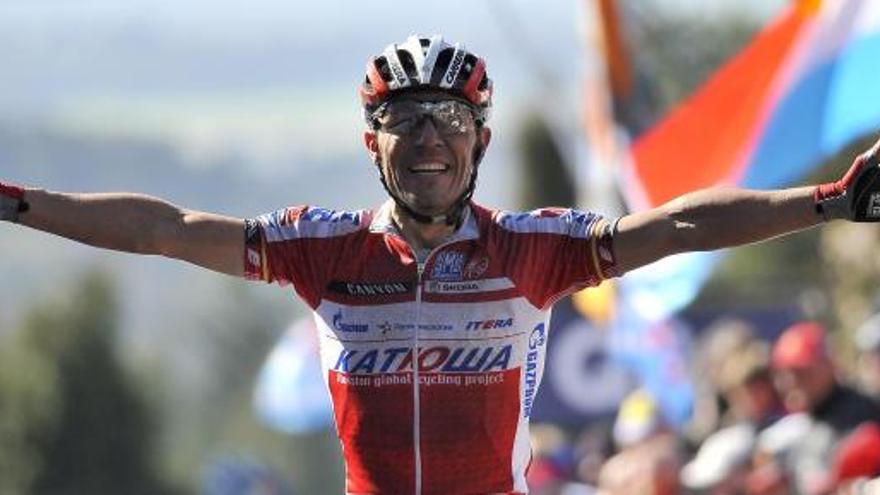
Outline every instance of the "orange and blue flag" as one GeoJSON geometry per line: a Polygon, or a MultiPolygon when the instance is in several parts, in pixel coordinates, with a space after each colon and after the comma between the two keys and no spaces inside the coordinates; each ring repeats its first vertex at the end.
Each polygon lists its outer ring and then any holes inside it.
{"type": "Polygon", "coordinates": [[[802,0],[794,3],[760,33],[754,40],[666,118],[635,141],[632,147],[633,160],[626,168],[625,194],[632,209],[650,208],[691,190],[716,185],[735,185],[754,188],[774,188],[788,185],[802,178],[816,166],[854,140],[876,129],[880,123],[880,98],[875,94],[880,73],[880,3],[875,0],[802,0]]]}

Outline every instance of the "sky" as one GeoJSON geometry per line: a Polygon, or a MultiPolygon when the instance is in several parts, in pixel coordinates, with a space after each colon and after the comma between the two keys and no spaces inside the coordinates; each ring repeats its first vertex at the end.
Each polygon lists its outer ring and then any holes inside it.
{"type": "MultiPolygon", "coordinates": [[[[553,94],[556,115],[571,112],[577,99],[583,53],[579,21],[585,14],[580,1],[484,0],[406,3],[394,0],[316,2],[205,0],[7,0],[0,2],[0,57],[7,71],[0,80],[0,120],[44,123],[76,134],[138,136],[172,142],[194,168],[221,161],[224,156],[245,156],[254,163],[254,172],[270,175],[281,168],[319,166],[328,160],[360,156],[362,123],[355,91],[367,58],[389,43],[415,33],[442,33],[450,40],[465,40],[469,48],[489,59],[489,73],[496,82],[494,121],[497,137],[487,161],[511,161],[509,130],[519,115],[553,94]],[[547,89],[535,66],[550,74],[555,86],[547,89]]],[[[643,9],[646,1],[693,16],[743,14],[765,19],[780,9],[786,0],[635,0],[628,3],[643,9]]]]}
{"type": "MultiPolygon", "coordinates": [[[[83,0],[75,1],[53,0],[6,0],[0,4],[0,12],[22,19],[28,18],[57,19],[84,18],[116,19],[129,17],[149,17],[182,25],[205,24],[207,20],[215,27],[223,23],[262,23],[293,24],[311,33],[325,32],[328,25],[350,28],[362,27],[365,22],[377,22],[381,19],[386,26],[409,25],[429,19],[446,23],[462,18],[462,13],[466,8],[471,19],[483,23],[481,10],[494,0],[455,0],[408,5],[404,8],[397,0],[373,0],[369,2],[340,1],[316,2],[291,2],[283,0],[252,0],[246,4],[235,0],[83,0]]],[[[749,11],[763,17],[779,9],[788,0],[639,0],[666,8],[690,12],[700,15],[711,15],[736,11],[749,11]]],[[[503,6],[522,11],[533,9],[546,13],[564,11],[568,2],[555,1],[537,2],[530,0],[505,0],[503,6]]]]}

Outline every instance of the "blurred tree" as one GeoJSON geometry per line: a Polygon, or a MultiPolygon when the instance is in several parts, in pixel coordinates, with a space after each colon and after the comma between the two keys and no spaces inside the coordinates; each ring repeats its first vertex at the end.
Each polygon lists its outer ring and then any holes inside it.
{"type": "Polygon", "coordinates": [[[549,206],[559,206],[566,207],[575,205],[575,186],[573,178],[558,147],[551,130],[540,114],[533,112],[526,115],[521,123],[517,141],[518,155],[520,157],[522,174],[519,206],[525,210],[549,206]]]}
{"type": "Polygon", "coordinates": [[[635,20],[632,27],[632,58],[636,73],[635,109],[617,109],[623,115],[630,131],[637,134],[647,129],[647,125],[661,117],[670,109],[689,95],[719,67],[748,43],[761,26],[760,20],[745,15],[708,18],[700,18],[661,8],[657,5],[632,2],[628,6],[632,11],[630,17],[635,20]],[[633,110],[638,111],[639,115],[633,115],[633,110]]]}
{"type": "Polygon", "coordinates": [[[206,391],[211,404],[221,405],[220,413],[214,416],[210,446],[212,453],[234,452],[248,454],[259,453],[265,463],[279,473],[283,473],[289,483],[302,493],[344,493],[343,462],[338,442],[333,431],[318,431],[310,434],[293,436],[272,430],[258,422],[253,410],[253,393],[257,375],[270,351],[277,342],[283,329],[287,328],[290,312],[273,311],[254,297],[242,285],[229,286],[222,308],[204,327],[214,336],[211,342],[213,379],[206,391]]]}
{"type": "MultiPolygon", "coordinates": [[[[205,369],[206,380],[187,397],[169,401],[169,421],[174,423],[165,447],[169,452],[167,460],[176,477],[196,491],[203,480],[200,475],[217,458],[250,459],[266,466],[279,476],[298,493],[344,493],[344,474],[340,448],[334,432],[328,430],[305,435],[292,436],[270,429],[259,422],[253,410],[253,393],[258,373],[269,353],[287,327],[297,305],[289,301],[282,308],[260,297],[253,287],[236,282],[223,285],[217,295],[211,298],[210,309],[200,313],[192,338],[199,342],[201,356],[193,356],[205,369]]],[[[278,289],[274,287],[262,287],[267,291],[278,289]]]]}
{"type": "Polygon", "coordinates": [[[68,291],[65,299],[43,303],[31,310],[13,344],[3,349],[4,358],[0,363],[0,461],[0,490],[4,493],[62,494],[159,494],[172,492],[162,481],[153,467],[155,425],[152,412],[140,396],[135,383],[116,357],[117,307],[110,278],[100,273],[90,273],[68,291]]]}
{"type": "Polygon", "coordinates": [[[43,444],[48,431],[53,425],[58,407],[55,369],[49,362],[32,349],[21,345],[8,345],[9,338],[0,348],[0,494],[27,494],[34,481],[43,470],[45,463],[39,445],[43,444]]]}

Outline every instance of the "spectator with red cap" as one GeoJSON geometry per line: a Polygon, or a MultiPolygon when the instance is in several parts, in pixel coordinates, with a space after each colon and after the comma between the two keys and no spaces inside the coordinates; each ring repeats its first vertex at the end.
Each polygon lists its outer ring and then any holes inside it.
{"type": "Polygon", "coordinates": [[[839,443],[857,428],[865,424],[880,423],[880,407],[871,399],[839,381],[831,355],[824,328],[816,322],[800,322],[786,329],[775,344],[772,353],[772,364],[775,375],[775,382],[787,411],[791,413],[802,413],[809,420],[809,427],[789,447],[777,455],[777,460],[791,481],[793,494],[828,494],[833,487],[835,455],[839,443]]]}
{"type": "Polygon", "coordinates": [[[827,423],[840,433],[846,432],[865,421],[880,421],[880,409],[873,400],[838,381],[834,364],[830,354],[824,328],[816,322],[803,322],[793,325],[784,331],[773,348],[772,362],[776,377],[775,381],[787,410],[791,412],[806,412],[816,421],[827,423]]]}

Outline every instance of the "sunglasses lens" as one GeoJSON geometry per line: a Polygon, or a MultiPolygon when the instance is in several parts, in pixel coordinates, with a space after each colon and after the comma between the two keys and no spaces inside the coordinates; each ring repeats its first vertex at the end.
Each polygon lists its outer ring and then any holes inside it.
{"type": "Polygon", "coordinates": [[[441,127],[445,128],[445,133],[452,134],[463,134],[469,131],[473,126],[474,121],[471,109],[464,104],[459,102],[444,102],[436,104],[432,114],[434,121],[441,127]]]}
{"type": "Polygon", "coordinates": [[[464,134],[474,128],[475,121],[472,109],[464,103],[456,101],[428,102],[402,101],[391,103],[379,112],[377,119],[380,128],[387,132],[399,135],[409,135],[418,130],[425,119],[430,118],[438,132],[446,136],[452,136],[464,134]]]}

